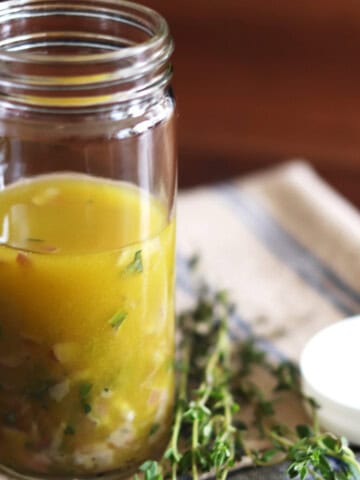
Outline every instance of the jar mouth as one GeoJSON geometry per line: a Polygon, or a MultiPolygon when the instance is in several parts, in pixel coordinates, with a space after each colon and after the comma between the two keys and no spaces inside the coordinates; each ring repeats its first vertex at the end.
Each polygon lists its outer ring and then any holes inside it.
{"type": "MultiPolygon", "coordinates": [[[[141,28],[148,34],[149,38],[135,45],[130,45],[111,52],[88,54],[55,55],[47,54],[46,55],[14,50],[14,38],[0,39],[0,60],[12,61],[50,62],[70,63],[103,62],[120,60],[130,56],[146,55],[147,51],[158,48],[169,35],[169,31],[167,23],[163,17],[155,11],[145,6],[132,2],[121,0],[102,0],[98,2],[74,2],[73,5],[55,0],[27,0],[7,0],[0,3],[0,25],[21,17],[22,19],[38,16],[60,14],[79,16],[79,14],[85,15],[88,10],[88,15],[111,19],[115,19],[117,15],[122,15],[122,21],[131,24],[136,28],[141,28]],[[146,21],[147,25],[141,25],[140,21],[146,21]]],[[[22,35],[20,40],[26,41],[26,35],[22,35]]]]}
{"type": "Polygon", "coordinates": [[[7,0],[0,3],[0,98],[5,95],[13,101],[19,101],[28,104],[36,104],[44,106],[61,106],[68,108],[72,106],[72,99],[77,98],[77,106],[85,106],[90,103],[109,103],[115,94],[120,100],[132,93],[146,94],[146,89],[169,79],[168,61],[173,51],[173,44],[167,23],[161,15],[146,6],[124,0],[75,0],[69,3],[62,0],[7,0]],[[60,96],[52,103],[50,91],[60,92],[60,96]]]}

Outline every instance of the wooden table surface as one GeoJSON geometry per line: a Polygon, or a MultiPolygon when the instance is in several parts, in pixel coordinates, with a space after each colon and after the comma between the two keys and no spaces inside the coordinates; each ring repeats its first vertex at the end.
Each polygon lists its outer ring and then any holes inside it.
{"type": "Polygon", "coordinates": [[[185,187],[228,178],[294,157],[308,158],[328,181],[360,208],[360,2],[356,0],[219,0],[142,0],[146,4],[158,10],[168,19],[176,43],[174,84],[179,107],[179,138],[180,186],[185,187]]]}

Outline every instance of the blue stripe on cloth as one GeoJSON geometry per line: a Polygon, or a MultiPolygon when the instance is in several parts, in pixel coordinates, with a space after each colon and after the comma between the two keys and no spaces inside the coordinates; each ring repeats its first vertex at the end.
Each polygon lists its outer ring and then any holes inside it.
{"type": "MultiPolygon", "coordinates": [[[[253,338],[257,346],[263,350],[275,360],[278,361],[284,361],[288,358],[280,351],[266,338],[257,336],[253,331],[250,324],[246,321],[235,311],[230,318],[230,331],[231,337],[234,341],[244,337],[247,338],[253,338]],[[240,335],[238,330],[242,331],[243,335],[240,335]]],[[[179,253],[177,255],[177,276],[176,283],[178,288],[195,300],[195,293],[191,286],[189,279],[191,274],[188,264],[184,256],[179,253]]]]}
{"type": "Polygon", "coordinates": [[[348,316],[354,315],[360,311],[360,294],[348,285],[317,256],[303,245],[287,231],[260,205],[252,198],[231,184],[223,184],[215,187],[215,191],[221,196],[241,220],[272,253],[289,267],[310,286],[336,307],[339,311],[348,316]]]}

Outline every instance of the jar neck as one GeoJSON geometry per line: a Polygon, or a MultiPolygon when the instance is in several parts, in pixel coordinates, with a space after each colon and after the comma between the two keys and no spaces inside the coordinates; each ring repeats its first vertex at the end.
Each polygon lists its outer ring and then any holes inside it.
{"type": "Polygon", "coordinates": [[[170,56],[173,50],[173,45],[166,22],[161,16],[152,10],[134,3],[117,0],[77,0],[70,3],[57,0],[11,0],[0,3],[0,102],[8,108],[51,111],[71,113],[83,109],[110,108],[114,105],[140,101],[153,97],[169,83],[171,76],[170,56]]]}

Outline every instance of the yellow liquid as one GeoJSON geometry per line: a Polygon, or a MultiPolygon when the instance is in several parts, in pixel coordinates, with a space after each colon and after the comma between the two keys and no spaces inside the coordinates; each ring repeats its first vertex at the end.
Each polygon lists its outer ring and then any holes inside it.
{"type": "Polygon", "coordinates": [[[126,473],[143,460],[158,453],[165,441],[171,418],[173,395],[173,300],[174,222],[168,222],[165,210],[159,202],[132,186],[78,175],[49,175],[13,185],[0,192],[0,379],[0,463],[19,472],[38,474],[85,475],[118,469],[126,473]]]}

